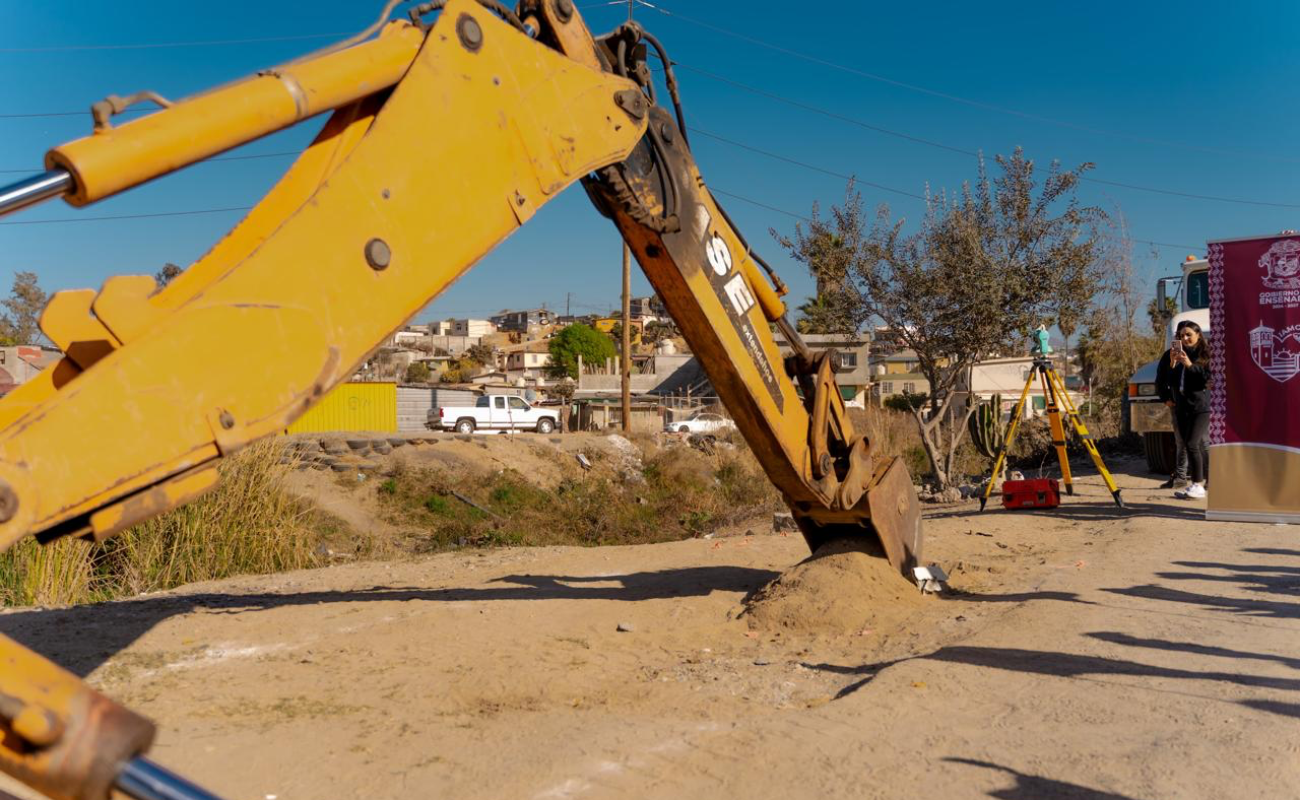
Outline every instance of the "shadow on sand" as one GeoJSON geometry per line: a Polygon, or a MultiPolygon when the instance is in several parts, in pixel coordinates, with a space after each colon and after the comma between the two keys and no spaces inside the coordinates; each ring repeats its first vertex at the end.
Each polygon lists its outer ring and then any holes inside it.
{"type": "Polygon", "coordinates": [[[1003,766],[985,761],[955,757],[947,757],[943,761],[995,770],[1008,774],[1016,779],[1015,787],[990,791],[988,796],[1002,800],[1135,800],[1127,796],[1093,789],[1080,785],[1028,774],[1003,766]]]}
{"type": "Polygon", "coordinates": [[[64,608],[21,611],[0,616],[0,632],[84,677],[166,618],[197,612],[238,615],[290,606],[362,602],[441,602],[536,600],[597,600],[633,602],[663,598],[707,595],[715,591],[747,593],[776,578],[780,574],[769,570],[724,566],[641,572],[606,576],[512,575],[494,579],[490,587],[427,589],[423,588],[380,586],[360,590],[287,593],[207,593],[170,595],[64,608]]]}

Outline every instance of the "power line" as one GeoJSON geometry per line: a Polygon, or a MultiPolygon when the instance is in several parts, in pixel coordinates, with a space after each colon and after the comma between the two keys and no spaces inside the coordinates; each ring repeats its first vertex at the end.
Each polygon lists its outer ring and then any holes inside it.
{"type": "MultiPolygon", "coordinates": [[[[736,81],[706,70],[679,63],[674,64],[680,68],[751,93],[880,133],[935,148],[970,156],[979,156],[978,151],[954,146],[876,125],[736,81]]],[[[1081,175],[1081,181],[1137,191],[1206,201],[1279,208],[1300,208],[1300,204],[1282,203],[1207,195],[1090,177],[1081,175]]],[[[809,56],[725,30],[660,8],[642,0],[635,0],[640,4],[666,15],[675,17],[765,46],[781,52],[870,77],[889,80],[809,56]]],[[[9,114],[0,114],[0,118],[33,118],[85,115],[83,111],[9,114]]],[[[306,37],[273,37],[265,39],[224,40],[228,43],[275,41],[287,38],[310,38],[338,34],[317,34],[306,37]]],[[[623,5],[623,0],[609,0],[605,2],[579,7],[589,9],[623,5]]],[[[141,47],[181,46],[188,43],[160,43],[155,45],[137,45],[141,47]]],[[[919,196],[900,190],[879,186],[884,190],[915,197],[919,196]]],[[[20,173],[26,170],[0,170],[0,173],[20,173]]],[[[135,47],[136,45],[106,45],[101,47],[135,47]]],[[[784,160],[791,160],[771,153],[767,155],[784,160]]]]}
{"type": "Polygon", "coordinates": [[[116,220],[122,220],[197,215],[251,210],[251,206],[245,206],[182,211],[87,217],[75,217],[60,219],[26,220],[0,222],[0,225],[25,225],[48,224],[77,223],[116,220]]]}
{"type": "MultiPolygon", "coordinates": [[[[33,53],[56,52],[177,48],[188,47],[223,46],[308,40],[349,36],[352,32],[306,34],[270,37],[214,40],[180,41],[145,43],[74,45],[66,45],[35,47],[0,47],[0,53],[33,53]]],[[[616,5],[626,5],[625,0],[610,0],[606,2],[577,6],[581,11],[616,5]]]]}
{"type": "MultiPolygon", "coordinates": [[[[732,198],[752,205],[806,222],[814,221],[808,216],[770,205],[745,196],[726,191],[710,185],[708,188],[710,192],[732,198]]],[[[1197,245],[1162,242],[1129,238],[1128,241],[1136,243],[1195,250],[1203,249],[1205,245],[1197,245]]]]}
{"type": "Polygon", "coordinates": [[[1144,143],[1230,156],[1268,159],[1300,164],[1300,158],[1273,155],[1208,147],[1102,129],[1008,108],[909,83],[834,62],[768,42],[662,8],[644,0],[635,0],[639,4],[664,16],[681,20],[748,43],[803,60],[860,77],[977,108],[1091,133],[1116,137],[1144,143]]]}
{"type": "MultiPolygon", "coordinates": [[[[880,133],[930,147],[973,157],[980,157],[979,151],[954,146],[865,122],[858,119],[730,79],[705,70],[674,62],[674,66],[745,91],[805,110],[880,133]]],[[[1217,202],[1280,208],[1300,208],[1300,204],[1293,204],[1205,195],[1136,184],[1106,180],[1085,175],[1080,177],[1080,181],[1151,193],[1217,202]]]]}
{"type": "Polygon", "coordinates": [[[856,177],[820,167],[736,141],[693,126],[688,126],[690,131],[720,142],[742,149],[760,154],[770,158],[792,164],[813,171],[848,180],[852,180],[857,183],[922,201],[927,200],[925,196],[899,189],[863,180],[856,177]]]}
{"type": "Polygon", "coordinates": [[[1258,201],[1235,198],[1229,198],[1176,191],[1082,176],[1080,180],[1086,182],[1123,188],[1133,190],[1187,198],[1239,204],[1293,209],[1300,208],[1300,204],[1279,203],[1266,201],[1258,201]]]}
{"type": "Polygon", "coordinates": [[[861,120],[739,82],[708,71],[674,61],[673,66],[743,90],[770,99],[876,132],[936,148],[942,149],[969,156],[979,156],[978,152],[937,142],[913,135],[872,124],[861,120]]]}
{"type": "MultiPolygon", "coordinates": [[[[302,151],[283,151],[261,154],[234,156],[222,156],[214,157],[195,162],[189,166],[196,166],[214,162],[251,160],[300,155],[302,151]]],[[[26,174],[38,171],[32,168],[24,169],[0,169],[0,174],[26,174]]]]}
{"type": "Polygon", "coordinates": [[[718,194],[738,200],[762,208],[800,220],[807,222],[812,222],[812,219],[804,215],[786,210],[760,202],[744,196],[726,191],[711,185],[708,188],[711,193],[718,194]]]}
{"type": "Polygon", "coordinates": [[[148,43],[49,46],[41,47],[0,47],[0,53],[32,53],[78,51],[149,49],[236,45],[331,38],[350,35],[350,33],[321,33],[286,36],[239,39],[183,41],[148,43]]]}
{"type": "MultiPolygon", "coordinates": [[[[56,224],[184,216],[245,211],[251,210],[251,206],[243,206],[182,211],[86,217],[76,217],[61,219],[8,221],[0,222],[0,225],[56,224]]],[[[813,221],[810,217],[765,203],[746,196],[727,191],[710,185],[710,192],[732,198],[752,205],[806,222],[813,221]]],[[[1199,245],[1173,243],[1136,239],[1128,239],[1137,243],[1196,250],[1202,247],[1199,245]]],[[[576,307],[597,310],[603,307],[574,303],[576,307]]]]}

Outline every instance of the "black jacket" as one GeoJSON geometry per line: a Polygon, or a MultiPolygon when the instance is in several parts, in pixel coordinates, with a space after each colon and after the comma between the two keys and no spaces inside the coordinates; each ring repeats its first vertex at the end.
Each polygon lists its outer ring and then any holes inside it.
{"type": "Polygon", "coordinates": [[[1158,395],[1162,401],[1174,400],[1178,412],[1206,413],[1210,412],[1210,371],[1208,365],[1193,363],[1189,368],[1179,364],[1171,367],[1171,351],[1166,349],[1159,362],[1156,382],[1158,395]]]}

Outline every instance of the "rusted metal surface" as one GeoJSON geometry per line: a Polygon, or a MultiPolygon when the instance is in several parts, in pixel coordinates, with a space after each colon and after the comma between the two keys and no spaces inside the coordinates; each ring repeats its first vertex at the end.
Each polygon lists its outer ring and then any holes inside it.
{"type": "Polygon", "coordinates": [[[133,105],[144,102],[153,102],[161,108],[170,108],[173,103],[157,93],[149,90],[141,90],[125,97],[114,95],[108,95],[105,99],[92,104],[91,109],[94,130],[98,132],[107,130],[111,128],[111,117],[123,112],[133,105]]]}
{"type": "Polygon", "coordinates": [[[865,502],[869,512],[869,523],[881,543],[892,566],[910,577],[910,569],[920,563],[922,546],[921,510],[910,476],[901,459],[883,460],[878,466],[874,477],[866,492],[865,502]]]}
{"type": "Polygon", "coordinates": [[[0,637],[0,755],[0,768],[55,800],[106,800],[123,764],[148,749],[154,735],[154,724],[87,687],[80,679],[5,637],[0,637]]]}

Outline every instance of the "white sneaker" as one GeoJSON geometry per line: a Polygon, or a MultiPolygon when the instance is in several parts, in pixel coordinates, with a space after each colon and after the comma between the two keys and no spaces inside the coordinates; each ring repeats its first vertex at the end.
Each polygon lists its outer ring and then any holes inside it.
{"type": "Polygon", "coordinates": [[[1204,499],[1206,496],[1206,491],[1203,485],[1198,483],[1193,483],[1186,488],[1185,496],[1189,499],[1204,499]]]}

